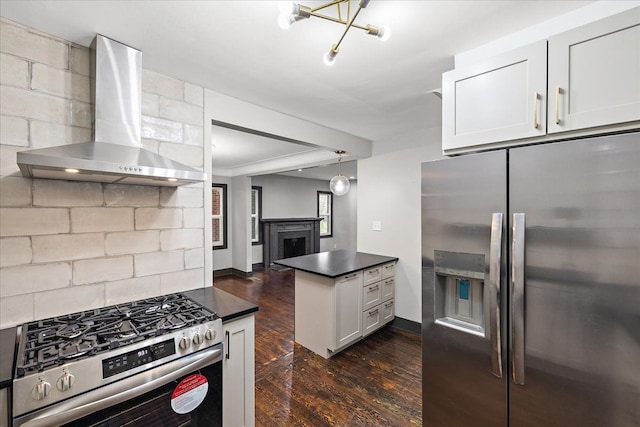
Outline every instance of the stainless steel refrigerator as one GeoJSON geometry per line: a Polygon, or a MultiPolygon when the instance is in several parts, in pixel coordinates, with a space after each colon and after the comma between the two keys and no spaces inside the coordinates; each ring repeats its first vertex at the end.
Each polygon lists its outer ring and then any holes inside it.
{"type": "Polygon", "coordinates": [[[636,132],[499,150],[422,163],[422,265],[423,425],[428,426],[563,426],[640,426],[640,134],[636,132]]]}

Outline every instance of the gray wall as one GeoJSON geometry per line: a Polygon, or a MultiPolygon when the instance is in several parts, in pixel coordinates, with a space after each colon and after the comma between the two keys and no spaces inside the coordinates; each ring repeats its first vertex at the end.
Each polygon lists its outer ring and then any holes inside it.
{"type": "MultiPolygon", "coordinates": [[[[279,175],[252,176],[252,186],[262,186],[262,218],[271,218],[312,217],[317,217],[317,191],[329,191],[328,182],[319,180],[291,177],[279,175]]],[[[356,250],[357,232],[356,222],[357,218],[357,182],[352,180],[350,192],[343,196],[333,196],[333,238],[321,238],[320,251],[326,251],[337,249],[343,249],[356,250]]],[[[253,263],[262,262],[262,245],[255,245],[253,249],[253,263]]]]}

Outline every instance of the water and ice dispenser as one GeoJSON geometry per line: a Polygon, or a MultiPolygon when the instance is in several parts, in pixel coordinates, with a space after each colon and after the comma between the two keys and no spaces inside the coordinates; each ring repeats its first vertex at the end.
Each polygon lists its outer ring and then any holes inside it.
{"type": "Polygon", "coordinates": [[[435,285],[434,289],[435,315],[435,323],[471,334],[483,337],[485,336],[484,303],[485,261],[485,254],[471,254],[435,250],[434,258],[435,285]]]}

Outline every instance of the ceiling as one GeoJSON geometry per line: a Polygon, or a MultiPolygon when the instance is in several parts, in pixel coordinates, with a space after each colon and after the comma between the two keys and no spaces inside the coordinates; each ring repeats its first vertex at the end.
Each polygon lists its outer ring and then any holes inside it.
{"type": "MultiPolygon", "coordinates": [[[[33,1],[1,1],[0,14],[4,17],[85,46],[99,33],[142,50],[144,67],[245,101],[374,141],[389,143],[391,136],[412,130],[440,126],[442,102],[428,91],[441,87],[441,73],[453,68],[453,56],[525,28],[585,6],[590,1],[428,1],[372,0],[356,19],[357,24],[387,25],[391,30],[391,39],[383,42],[356,28],[351,29],[342,42],[335,64],[331,67],[323,65],[322,56],[338,41],[344,26],[314,17],[295,23],[288,31],[278,27],[279,1],[135,1],[33,1]]],[[[314,148],[264,139],[258,136],[245,134],[240,143],[236,137],[229,160],[237,165],[260,161],[260,156],[280,157],[314,148]]],[[[302,4],[314,7],[326,2],[304,0],[302,4]]]]}

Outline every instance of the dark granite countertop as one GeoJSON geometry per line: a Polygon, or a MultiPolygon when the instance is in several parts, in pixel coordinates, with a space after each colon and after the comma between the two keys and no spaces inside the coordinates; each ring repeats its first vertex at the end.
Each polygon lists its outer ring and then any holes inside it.
{"type": "Polygon", "coordinates": [[[13,374],[13,368],[15,352],[16,338],[16,327],[9,328],[0,330],[0,388],[5,388],[11,385],[13,374]]]}
{"type": "Polygon", "coordinates": [[[345,250],[335,250],[333,251],[318,253],[278,260],[274,264],[293,268],[299,270],[331,278],[335,278],[347,274],[390,262],[398,261],[398,257],[391,257],[345,250]]]}
{"type": "Polygon", "coordinates": [[[258,306],[250,302],[235,296],[229,293],[214,287],[207,287],[183,292],[186,296],[214,311],[221,317],[223,322],[235,319],[257,311],[258,311],[258,306]]]}

